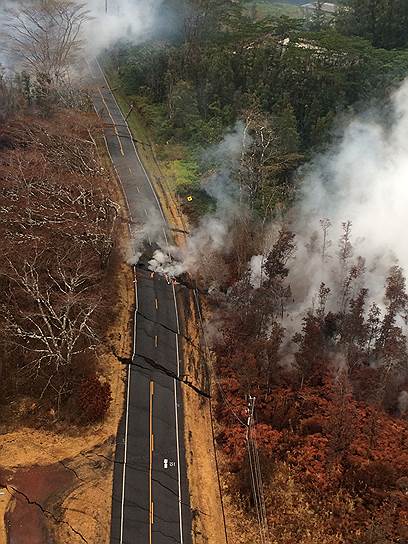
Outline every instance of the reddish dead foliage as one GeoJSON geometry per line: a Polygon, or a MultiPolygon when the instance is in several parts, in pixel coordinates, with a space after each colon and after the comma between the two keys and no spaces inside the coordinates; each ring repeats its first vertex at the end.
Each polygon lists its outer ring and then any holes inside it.
{"type": "MultiPolygon", "coordinates": [[[[325,310],[330,289],[322,284],[313,308],[306,313],[301,331],[294,335],[293,343],[283,344],[284,335],[280,320],[291,293],[285,281],[288,271],[286,263],[293,248],[292,237],[281,235],[266,261],[268,266],[267,280],[259,289],[253,289],[245,276],[228,291],[228,297],[213,295],[221,332],[213,344],[219,384],[216,413],[221,429],[217,441],[225,453],[237,489],[250,506],[251,489],[246,447],[247,397],[256,396],[256,421],[253,432],[257,442],[264,473],[265,489],[279,467],[285,466],[308,505],[304,512],[314,512],[329,535],[341,535],[342,541],[361,544],[405,542],[408,537],[408,421],[398,403],[399,394],[406,389],[408,378],[406,337],[397,317],[408,310],[407,296],[402,271],[397,267],[391,268],[385,291],[386,306],[382,315],[375,303],[366,311],[367,289],[352,291],[351,287],[360,274],[358,266],[350,267],[341,298],[343,306],[336,312],[325,310]],[[339,497],[347,497],[348,505],[340,506],[339,497]]],[[[278,505],[272,485],[267,503],[278,505]]],[[[303,531],[312,530],[305,518],[303,531]]],[[[272,510],[267,514],[279,525],[272,510]]]]}
{"type": "Polygon", "coordinates": [[[84,421],[88,423],[97,421],[103,419],[110,405],[112,399],[111,394],[111,389],[109,383],[102,383],[97,376],[90,376],[81,381],[79,386],[78,397],[78,402],[84,421]]]}
{"type": "Polygon", "coordinates": [[[51,408],[59,414],[77,389],[82,379],[96,368],[96,348],[100,345],[108,324],[109,315],[101,311],[103,300],[108,300],[109,286],[109,261],[114,245],[115,228],[119,206],[110,198],[109,175],[104,169],[96,141],[101,133],[97,116],[66,109],[47,119],[27,115],[13,118],[0,126],[0,295],[0,350],[3,354],[0,363],[0,396],[4,404],[21,396],[29,397],[47,410],[51,408]]]}

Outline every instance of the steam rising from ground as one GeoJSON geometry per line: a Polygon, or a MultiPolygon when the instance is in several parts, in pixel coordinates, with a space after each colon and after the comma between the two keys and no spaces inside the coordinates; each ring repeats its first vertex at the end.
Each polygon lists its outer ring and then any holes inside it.
{"type": "MultiPolygon", "coordinates": [[[[408,272],[408,254],[406,244],[406,235],[408,227],[407,205],[408,201],[408,79],[391,97],[392,111],[386,120],[380,121],[369,115],[354,119],[345,129],[340,143],[322,156],[316,158],[309,167],[303,184],[301,204],[298,209],[295,229],[298,235],[298,258],[303,264],[292,268],[304,277],[309,278],[309,287],[314,289],[332,273],[330,261],[334,261],[342,222],[350,220],[352,225],[354,256],[362,255],[366,262],[365,282],[373,298],[378,299],[383,291],[384,281],[390,267],[397,263],[408,272]],[[326,264],[322,267],[322,258],[311,258],[305,246],[314,232],[320,230],[319,244],[323,241],[318,221],[322,218],[329,218],[331,222],[330,237],[333,242],[326,264]]],[[[294,281],[295,285],[301,285],[302,281],[294,281]]]]}
{"type": "Polygon", "coordinates": [[[250,138],[245,135],[245,128],[243,123],[239,120],[232,130],[227,133],[221,143],[208,149],[205,154],[204,160],[219,167],[216,172],[208,176],[203,183],[202,187],[215,202],[215,211],[201,218],[199,224],[188,238],[185,247],[170,247],[158,249],[149,264],[152,270],[176,276],[186,272],[195,273],[205,262],[206,266],[213,253],[221,250],[228,251],[231,242],[230,231],[235,218],[244,212],[236,186],[231,179],[231,172],[238,166],[241,155],[250,143],[250,138]]]}
{"type": "MultiPolygon", "coordinates": [[[[396,263],[408,271],[408,254],[405,237],[408,227],[408,80],[392,95],[389,115],[381,120],[369,113],[354,119],[346,126],[339,142],[327,152],[315,158],[299,175],[303,177],[301,198],[291,225],[297,236],[297,253],[289,279],[299,311],[307,307],[323,280],[332,287],[338,282],[338,243],[342,222],[351,221],[353,250],[350,265],[360,254],[365,260],[364,284],[370,289],[371,298],[380,302],[384,291],[384,282],[390,267],[396,263]],[[331,225],[328,234],[330,244],[323,260],[321,255],[322,235],[321,218],[329,218],[331,225]]],[[[239,164],[241,154],[252,143],[245,135],[245,127],[239,122],[219,145],[208,150],[208,157],[220,165],[220,171],[209,178],[203,186],[216,202],[215,212],[202,218],[198,227],[193,231],[184,248],[172,248],[168,251],[157,250],[150,264],[152,269],[174,275],[187,271],[194,273],[214,250],[228,252],[234,217],[245,212],[236,183],[231,180],[231,174],[239,164]]],[[[252,286],[258,288],[262,275],[262,256],[255,255],[248,264],[252,286]]],[[[273,241],[277,228],[276,223],[270,227],[269,240],[265,240],[265,253],[273,241]]]]}
{"type": "Polygon", "coordinates": [[[105,49],[110,47],[120,40],[124,40],[136,43],[140,42],[154,26],[158,10],[163,0],[87,0],[86,5],[90,13],[91,17],[86,29],[88,50],[92,55],[97,55],[105,49]],[[104,11],[107,5],[107,12],[104,11]]]}
{"type": "Polygon", "coordinates": [[[398,401],[398,403],[399,411],[401,415],[405,415],[407,413],[408,409],[408,392],[404,390],[399,394],[398,401]]]}

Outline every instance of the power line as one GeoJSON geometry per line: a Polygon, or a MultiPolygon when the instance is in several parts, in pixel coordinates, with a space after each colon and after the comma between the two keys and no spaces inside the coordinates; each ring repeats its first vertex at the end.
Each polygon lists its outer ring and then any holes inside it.
{"type": "Polygon", "coordinates": [[[250,469],[251,480],[251,484],[257,517],[259,530],[261,539],[261,543],[264,544],[262,525],[261,510],[259,502],[259,498],[258,489],[255,472],[251,447],[251,442],[250,438],[251,432],[251,422],[253,419],[253,412],[254,408],[255,398],[250,396],[248,406],[248,417],[246,438],[248,454],[250,469]]]}
{"type": "Polygon", "coordinates": [[[247,426],[245,422],[236,412],[228,399],[222,386],[217,376],[216,371],[212,365],[210,369],[209,367],[208,361],[211,357],[209,355],[210,351],[207,340],[204,326],[204,322],[202,317],[199,300],[196,287],[193,291],[195,299],[202,335],[204,346],[205,354],[205,358],[204,358],[207,369],[210,376],[215,382],[220,393],[223,401],[228,407],[229,410],[237,421],[244,427],[247,426]]]}
{"type": "Polygon", "coordinates": [[[264,496],[262,476],[258,448],[255,434],[253,430],[255,420],[254,415],[256,398],[249,395],[248,402],[248,414],[246,438],[251,477],[251,482],[254,501],[258,522],[260,538],[261,544],[268,544],[270,540],[265,500],[264,496]]]}

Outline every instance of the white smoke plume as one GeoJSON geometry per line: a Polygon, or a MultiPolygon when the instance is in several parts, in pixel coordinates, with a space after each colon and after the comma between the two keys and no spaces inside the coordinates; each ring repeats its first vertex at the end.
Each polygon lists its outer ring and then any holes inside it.
{"type": "MultiPolygon", "coordinates": [[[[158,13],[162,0],[83,0],[72,0],[80,5],[83,4],[88,13],[86,24],[82,28],[80,37],[85,48],[86,56],[96,56],[122,40],[135,44],[139,43],[150,33],[154,30],[158,13]]],[[[18,10],[19,5],[28,5],[33,4],[32,0],[21,0],[21,2],[9,0],[0,0],[0,35],[3,27],[9,22],[10,13],[18,10]]],[[[0,47],[0,63],[11,69],[15,68],[16,59],[9,56],[7,52],[7,43],[2,43],[0,47]]],[[[6,30],[10,33],[10,27],[6,30]]]]}
{"type": "Polygon", "coordinates": [[[250,283],[254,289],[261,287],[264,276],[263,269],[264,259],[264,255],[254,255],[251,259],[249,266],[250,276],[250,283]]]}
{"type": "Polygon", "coordinates": [[[210,266],[210,261],[215,251],[228,250],[231,240],[229,234],[232,223],[243,211],[236,185],[231,180],[231,174],[238,167],[243,152],[250,143],[250,139],[245,133],[245,125],[239,120],[218,145],[210,147],[205,153],[203,159],[206,163],[218,166],[217,172],[210,175],[202,182],[202,187],[215,203],[215,211],[201,218],[198,226],[194,229],[183,247],[167,247],[156,250],[149,264],[152,270],[174,276],[187,272],[195,273],[199,267],[210,266]]]}
{"type": "Polygon", "coordinates": [[[124,40],[136,44],[142,41],[143,39],[154,27],[158,10],[163,0],[86,0],[85,3],[90,14],[90,18],[86,28],[86,37],[87,49],[89,53],[95,56],[112,46],[119,41],[124,40]]]}
{"type": "Polygon", "coordinates": [[[127,262],[132,265],[137,264],[145,249],[145,244],[157,243],[163,247],[166,247],[167,243],[163,220],[162,216],[156,208],[151,208],[145,222],[133,225],[131,229],[131,241],[128,250],[127,262]]]}
{"type": "Polygon", "coordinates": [[[385,120],[379,120],[369,113],[353,120],[347,125],[338,144],[321,156],[317,157],[307,168],[302,190],[301,202],[295,213],[296,217],[292,226],[297,234],[297,263],[292,268],[291,285],[307,287],[302,297],[309,300],[316,291],[321,281],[332,280],[342,222],[352,221],[353,257],[362,256],[365,260],[365,284],[370,290],[371,298],[380,300],[384,289],[384,282],[390,267],[397,263],[408,273],[408,255],[405,238],[408,227],[407,205],[408,201],[408,79],[391,96],[391,111],[385,120]],[[315,233],[320,232],[314,244],[322,246],[322,230],[318,222],[323,218],[328,218],[332,224],[328,232],[332,243],[323,266],[321,255],[311,255],[310,241],[315,233]]]}
{"type": "Polygon", "coordinates": [[[398,401],[398,406],[400,415],[404,415],[407,414],[408,410],[408,392],[404,390],[399,394],[398,401]]]}
{"type": "Polygon", "coordinates": [[[16,5],[11,1],[7,0],[0,0],[0,68],[4,71],[10,73],[13,66],[14,59],[11,58],[6,41],[4,34],[6,30],[5,26],[8,20],[8,14],[10,9],[15,9],[16,5]]]}
{"type": "MultiPolygon", "coordinates": [[[[393,93],[388,117],[381,120],[369,112],[350,121],[344,129],[340,139],[324,154],[316,157],[299,175],[303,176],[302,196],[289,226],[296,233],[297,253],[288,280],[292,287],[294,304],[291,308],[292,324],[286,323],[287,327],[296,329],[305,310],[310,306],[323,280],[332,288],[334,299],[339,267],[337,252],[342,222],[352,221],[353,262],[360,254],[365,260],[364,284],[370,289],[370,298],[381,303],[384,291],[384,283],[390,267],[398,262],[408,272],[408,253],[405,247],[405,236],[408,226],[407,206],[408,202],[408,80],[393,93]],[[322,232],[320,222],[321,218],[329,218],[331,225],[328,234],[327,253],[323,262],[321,254],[322,232]]],[[[213,146],[205,153],[204,161],[218,166],[218,171],[203,182],[203,187],[213,198],[216,204],[214,213],[204,216],[183,247],[168,247],[161,244],[150,262],[151,269],[174,276],[187,272],[194,273],[204,265],[216,267],[218,263],[209,263],[212,254],[221,250],[228,251],[234,218],[244,211],[240,191],[230,175],[239,167],[242,154],[252,143],[246,135],[243,123],[239,121],[218,146],[213,146]]],[[[262,277],[262,255],[255,255],[248,264],[251,284],[255,288],[259,287],[262,277]]],[[[268,252],[276,239],[279,224],[272,224],[264,241],[264,257],[268,252]]],[[[154,240],[154,228],[151,235],[154,240]]]]}

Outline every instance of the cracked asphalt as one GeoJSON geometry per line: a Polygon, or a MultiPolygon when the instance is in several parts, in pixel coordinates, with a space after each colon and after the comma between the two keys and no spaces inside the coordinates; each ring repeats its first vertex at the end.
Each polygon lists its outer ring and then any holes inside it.
{"type": "MultiPolygon", "coordinates": [[[[117,439],[114,479],[111,540],[111,544],[190,544],[192,519],[186,471],[183,424],[183,411],[180,387],[182,382],[192,386],[184,379],[179,342],[180,335],[186,335],[177,313],[177,290],[180,288],[159,275],[151,275],[148,270],[135,267],[136,300],[134,352],[127,376],[127,397],[117,439]]],[[[113,164],[121,181],[131,215],[132,225],[141,227],[152,214],[162,218],[163,223],[161,243],[165,244],[170,231],[165,221],[156,195],[138,156],[124,118],[109,88],[98,63],[94,60],[90,65],[95,87],[94,105],[105,125],[105,136],[113,164]]]]}

